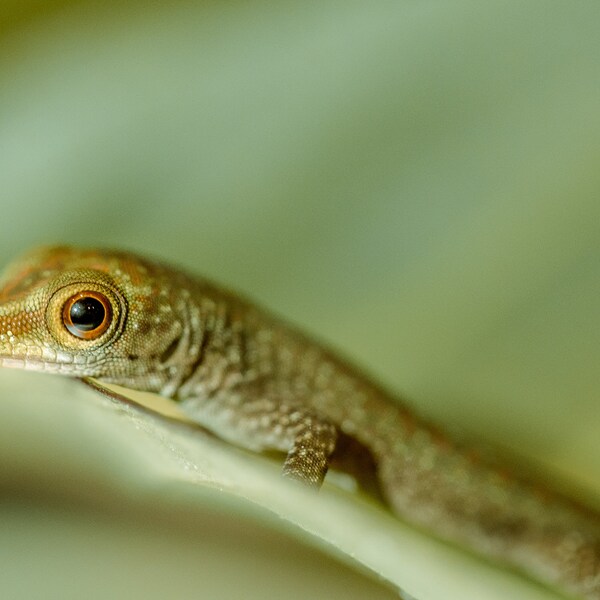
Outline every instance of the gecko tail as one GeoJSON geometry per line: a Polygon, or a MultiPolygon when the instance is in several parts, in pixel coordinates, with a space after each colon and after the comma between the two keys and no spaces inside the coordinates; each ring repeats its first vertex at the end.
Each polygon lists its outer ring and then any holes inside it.
{"type": "Polygon", "coordinates": [[[524,548],[527,553],[522,558],[522,564],[531,563],[530,567],[531,571],[539,573],[540,577],[552,584],[558,585],[566,591],[590,600],[600,600],[600,538],[596,536],[586,528],[578,528],[567,531],[546,531],[544,537],[537,542],[532,543],[530,548],[524,548]]]}
{"type": "Polygon", "coordinates": [[[404,448],[392,447],[381,457],[380,474],[384,495],[397,514],[406,521],[429,530],[445,540],[457,543],[491,559],[508,565],[548,585],[588,600],[600,600],[600,516],[575,505],[558,495],[540,490],[530,483],[508,476],[452,447],[423,444],[406,449],[404,441],[404,448]]]}

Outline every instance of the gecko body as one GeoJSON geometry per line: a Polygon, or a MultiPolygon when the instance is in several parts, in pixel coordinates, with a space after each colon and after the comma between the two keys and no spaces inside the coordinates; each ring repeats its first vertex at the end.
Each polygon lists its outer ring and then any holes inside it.
{"type": "Polygon", "coordinates": [[[274,450],[284,452],[283,476],[319,488],[337,448],[349,447],[341,441],[349,438],[370,455],[383,496],[400,518],[517,568],[545,583],[590,600],[600,600],[600,516],[527,481],[508,476],[465,450],[410,413],[397,400],[335,354],[244,299],[201,278],[126,252],[55,247],[35,250],[9,266],[0,282],[0,365],[55,373],[78,378],[88,377],[134,389],[158,393],[177,401],[189,416],[224,439],[253,451],[274,450]]]}

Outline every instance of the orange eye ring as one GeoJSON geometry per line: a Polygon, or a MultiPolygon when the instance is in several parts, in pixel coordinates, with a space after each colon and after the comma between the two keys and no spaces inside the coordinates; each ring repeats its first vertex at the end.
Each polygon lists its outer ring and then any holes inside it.
{"type": "Polygon", "coordinates": [[[96,291],[82,291],[70,297],[63,306],[62,316],[63,322],[67,330],[73,335],[78,338],[88,340],[94,340],[100,337],[110,326],[112,319],[112,310],[110,302],[106,296],[96,291]]]}

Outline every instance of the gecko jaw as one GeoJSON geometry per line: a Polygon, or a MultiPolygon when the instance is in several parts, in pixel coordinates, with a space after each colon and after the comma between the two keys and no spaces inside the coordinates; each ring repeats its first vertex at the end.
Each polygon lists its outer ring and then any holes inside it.
{"type": "Polygon", "coordinates": [[[90,374],[86,371],[92,371],[91,367],[93,363],[82,364],[76,360],[71,354],[46,347],[41,353],[36,347],[32,348],[33,352],[29,353],[27,348],[18,351],[9,345],[5,344],[0,346],[0,367],[19,369],[23,370],[63,374],[69,376],[84,376],[90,374]]]}
{"type": "Polygon", "coordinates": [[[0,367],[32,371],[58,373],[68,375],[76,375],[73,363],[50,363],[38,358],[8,355],[6,354],[0,354],[0,367]]]}

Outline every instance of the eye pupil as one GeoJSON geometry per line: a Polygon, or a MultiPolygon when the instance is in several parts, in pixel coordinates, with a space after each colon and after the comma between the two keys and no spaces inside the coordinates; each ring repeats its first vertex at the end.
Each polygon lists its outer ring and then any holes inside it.
{"type": "Polygon", "coordinates": [[[70,308],[69,314],[71,322],[76,329],[83,332],[88,332],[97,329],[104,321],[106,315],[106,311],[104,306],[98,299],[91,297],[82,298],[73,303],[70,308]]]}
{"type": "Polygon", "coordinates": [[[91,290],[77,293],[69,298],[63,306],[62,316],[63,324],[70,333],[76,337],[86,340],[94,340],[100,338],[110,327],[113,315],[110,302],[107,296],[97,291],[91,290]]]}

